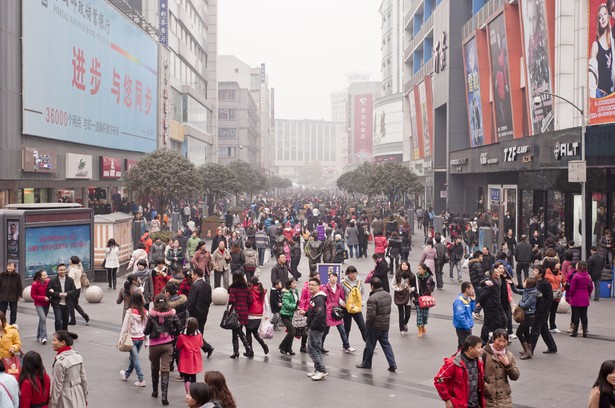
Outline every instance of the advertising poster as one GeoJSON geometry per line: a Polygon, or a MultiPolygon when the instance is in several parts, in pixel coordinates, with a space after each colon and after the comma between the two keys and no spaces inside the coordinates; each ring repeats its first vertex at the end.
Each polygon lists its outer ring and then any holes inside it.
{"type": "Polygon", "coordinates": [[[480,93],[480,87],[478,67],[478,61],[476,43],[476,38],[474,37],[464,45],[464,62],[466,83],[466,87],[468,114],[468,119],[470,135],[470,143],[471,147],[483,146],[484,142],[484,135],[481,98],[480,93]]]}
{"type": "Polygon", "coordinates": [[[342,264],[332,263],[322,263],[317,265],[318,276],[322,285],[327,284],[328,278],[329,273],[335,273],[338,278],[338,283],[342,276],[342,264]]]}
{"type": "Polygon", "coordinates": [[[56,274],[57,264],[62,263],[70,264],[70,256],[78,256],[85,270],[91,270],[91,261],[90,257],[91,249],[91,234],[90,225],[71,225],[65,226],[26,227],[25,232],[25,278],[31,278],[37,270],[45,269],[49,275],[56,274]]]}
{"type": "Polygon", "coordinates": [[[6,242],[7,254],[7,263],[15,263],[16,271],[21,272],[19,268],[19,242],[20,220],[10,219],[7,222],[7,238],[6,242]]]}
{"type": "Polygon", "coordinates": [[[489,45],[491,65],[491,74],[493,85],[494,104],[497,141],[510,140],[513,138],[513,123],[511,99],[510,88],[510,79],[508,67],[508,54],[506,37],[504,13],[495,18],[488,26],[489,45]]]}
{"type": "Polygon", "coordinates": [[[355,159],[365,159],[371,157],[372,153],[373,131],[373,96],[370,94],[364,94],[362,95],[354,95],[354,153],[353,151],[355,159]]]}
{"type": "Polygon", "coordinates": [[[589,52],[588,59],[589,124],[601,124],[615,121],[615,72],[613,66],[614,48],[612,31],[615,21],[615,10],[609,12],[605,3],[612,4],[608,2],[593,0],[588,0],[589,7],[588,30],[588,48],[589,52]]]}
{"type": "Polygon", "coordinates": [[[548,33],[547,28],[545,4],[543,0],[521,0],[525,57],[529,92],[527,92],[533,135],[554,130],[553,96],[539,93],[540,92],[552,93],[548,33]],[[535,96],[539,96],[543,102],[540,106],[533,103],[535,96]]]}
{"type": "Polygon", "coordinates": [[[23,133],[36,136],[88,145],[132,151],[148,152],[155,150],[157,145],[158,53],[156,41],[142,29],[121,14],[105,0],[71,1],[45,1],[21,1],[23,17],[23,133]]]}
{"type": "Polygon", "coordinates": [[[429,117],[427,97],[427,91],[426,82],[424,81],[419,84],[419,95],[420,107],[422,126],[422,136],[423,144],[424,158],[428,158],[432,157],[431,134],[431,127],[429,121],[429,117]]]}
{"type": "Polygon", "coordinates": [[[414,91],[415,90],[411,90],[408,94],[409,104],[409,109],[411,125],[411,131],[412,135],[411,138],[412,146],[411,144],[412,152],[412,156],[413,160],[420,160],[420,150],[418,138],[419,137],[417,125],[416,107],[414,91]]]}

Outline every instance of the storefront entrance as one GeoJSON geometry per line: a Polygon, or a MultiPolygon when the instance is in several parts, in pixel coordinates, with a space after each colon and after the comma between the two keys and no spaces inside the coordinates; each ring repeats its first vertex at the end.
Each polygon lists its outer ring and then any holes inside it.
{"type": "Polygon", "coordinates": [[[499,249],[503,241],[503,238],[508,229],[512,229],[515,237],[517,236],[517,185],[498,185],[490,184],[488,187],[488,209],[495,236],[497,248],[499,249]]]}

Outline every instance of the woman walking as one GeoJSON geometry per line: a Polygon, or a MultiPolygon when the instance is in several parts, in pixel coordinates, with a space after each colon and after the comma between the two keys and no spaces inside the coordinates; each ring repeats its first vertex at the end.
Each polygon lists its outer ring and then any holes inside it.
{"type": "Polygon", "coordinates": [[[245,262],[245,257],[243,252],[239,243],[236,242],[232,244],[230,251],[230,264],[231,274],[239,274],[243,275],[244,271],[243,270],[243,266],[245,262]]]}
{"type": "Polygon", "coordinates": [[[513,353],[507,350],[508,340],[508,334],[506,329],[496,329],[493,333],[493,342],[484,347],[483,352],[486,354],[483,356],[484,368],[484,396],[486,408],[513,407],[509,380],[516,381],[520,375],[513,353]]]}
{"type": "Polygon", "coordinates": [[[421,338],[427,332],[425,327],[428,323],[429,313],[429,307],[421,308],[417,299],[421,296],[427,296],[431,295],[435,286],[432,276],[432,271],[426,264],[422,263],[418,267],[417,273],[415,278],[416,280],[416,290],[414,293],[414,302],[417,312],[417,317],[418,337],[421,338]]]}
{"type": "Polygon", "coordinates": [[[12,357],[16,354],[21,351],[22,347],[20,336],[17,325],[12,325],[7,322],[6,317],[4,313],[0,311],[0,358],[12,357]]]}
{"type": "Polygon", "coordinates": [[[402,245],[402,241],[397,232],[398,231],[393,231],[390,236],[388,240],[388,246],[387,250],[389,261],[389,273],[392,274],[399,268],[399,263],[402,245]]]}
{"type": "Polygon", "coordinates": [[[392,284],[394,296],[394,301],[398,308],[399,314],[399,330],[402,335],[406,335],[408,331],[408,324],[411,314],[412,294],[416,289],[416,277],[411,271],[410,264],[406,261],[402,261],[396,271],[392,284]]]}
{"type": "Polygon", "coordinates": [[[545,259],[542,264],[547,268],[545,278],[551,285],[553,292],[553,301],[550,306],[549,325],[550,332],[555,333],[561,333],[561,331],[557,328],[555,320],[556,320],[557,309],[563,296],[565,279],[563,274],[559,272],[560,266],[559,261],[545,259]]]}
{"type": "Polygon", "coordinates": [[[124,284],[120,290],[119,289],[118,296],[116,302],[118,304],[123,304],[122,319],[123,320],[125,316],[126,312],[130,305],[131,296],[135,291],[142,295],[139,284],[139,280],[136,274],[129,274],[126,278],[124,284]]]}
{"type": "Polygon", "coordinates": [[[293,277],[286,282],[285,287],[282,291],[282,308],[280,312],[281,319],[287,331],[286,335],[280,344],[279,349],[282,354],[295,355],[292,349],[292,345],[295,334],[295,329],[292,324],[293,313],[297,310],[299,296],[297,289],[297,282],[293,277]]]}
{"type": "Polygon", "coordinates": [[[63,330],[59,330],[53,335],[52,346],[57,353],[53,364],[52,373],[52,381],[49,404],[49,408],[87,408],[88,385],[82,356],[71,348],[75,339],[79,338],[77,334],[63,330]]]}
{"type": "Polygon", "coordinates": [[[120,265],[119,263],[120,249],[114,238],[110,238],[105,249],[105,255],[104,266],[107,271],[108,288],[116,290],[117,272],[120,265]]]}
{"type": "Polygon", "coordinates": [[[40,354],[35,351],[30,351],[23,356],[21,373],[19,377],[20,393],[20,408],[27,408],[38,407],[42,408],[46,407],[49,402],[50,396],[51,380],[44,367],[40,354]]]}
{"type": "Polygon", "coordinates": [[[431,238],[426,240],[426,244],[421,257],[420,264],[426,265],[430,271],[435,271],[435,262],[437,258],[437,252],[434,246],[433,240],[431,238]]]}
{"type": "Polygon", "coordinates": [[[201,351],[203,343],[203,339],[202,335],[198,329],[198,322],[194,317],[190,317],[186,321],[185,329],[179,336],[176,344],[176,348],[179,353],[178,369],[184,381],[185,392],[189,395],[191,383],[197,383],[196,375],[203,370],[201,351]]]}
{"type": "Polygon", "coordinates": [[[154,305],[148,317],[144,333],[150,340],[149,355],[149,359],[151,363],[152,387],[153,387],[152,397],[158,398],[158,384],[160,379],[161,390],[162,394],[161,401],[163,405],[170,405],[167,398],[168,392],[170,364],[172,359],[173,349],[173,336],[177,335],[181,330],[181,326],[174,309],[170,308],[164,294],[158,294],[154,299],[154,305]]]}
{"type": "Polygon", "coordinates": [[[264,289],[258,277],[253,277],[250,281],[250,290],[252,294],[253,302],[250,304],[248,312],[248,322],[246,326],[246,333],[247,341],[253,351],[254,349],[252,345],[252,335],[261,346],[266,356],[269,352],[269,349],[267,345],[260,336],[258,330],[264,317],[268,321],[270,312],[266,289],[264,289]]]}
{"type": "Polygon", "coordinates": [[[253,351],[243,331],[243,327],[247,325],[248,319],[249,308],[253,301],[252,294],[242,274],[235,273],[233,276],[233,281],[228,290],[229,296],[228,304],[236,310],[239,322],[241,324],[239,328],[232,330],[232,335],[233,353],[230,358],[235,359],[239,357],[239,340],[240,338],[245,348],[244,356],[249,357],[253,357],[253,351]]]}
{"type": "Polygon", "coordinates": [[[79,257],[75,256],[71,256],[70,260],[70,264],[67,272],[68,276],[72,278],[74,282],[76,290],[73,299],[73,306],[69,310],[69,314],[70,320],[68,324],[71,325],[76,325],[75,312],[76,310],[83,317],[87,326],[89,323],[89,316],[82,308],[79,304],[79,300],[82,287],[82,278],[84,274],[83,268],[79,257]]]}
{"type": "Polygon", "coordinates": [[[524,310],[524,317],[517,329],[516,334],[523,348],[520,359],[524,360],[532,358],[532,354],[530,342],[530,331],[535,319],[536,306],[538,298],[542,296],[541,292],[538,291],[536,287],[536,280],[533,278],[527,278],[524,283],[524,289],[519,291],[514,284],[510,285],[512,291],[517,294],[523,294],[518,306],[524,310]]]}
{"type": "Polygon", "coordinates": [[[144,375],[141,368],[139,355],[140,351],[144,344],[146,339],[144,332],[148,314],[144,304],[143,295],[139,292],[135,292],[130,297],[129,308],[126,310],[120,335],[120,342],[125,333],[131,337],[133,344],[129,357],[129,364],[127,370],[120,370],[121,379],[126,382],[134,369],[139,379],[133,384],[138,387],[145,387],[144,375]]]}
{"type": "Polygon", "coordinates": [[[49,279],[46,271],[40,270],[34,274],[33,281],[31,288],[31,296],[34,301],[35,308],[39,318],[37,329],[37,341],[43,344],[47,344],[47,338],[46,321],[50,304],[50,300],[47,296],[47,288],[49,283],[49,279]]]}
{"type": "Polygon", "coordinates": [[[341,285],[344,292],[344,297],[346,300],[346,308],[344,308],[344,328],[348,337],[350,336],[350,332],[353,319],[358,327],[362,337],[363,341],[366,341],[367,335],[367,329],[362,311],[362,307],[363,299],[365,299],[364,286],[364,282],[358,278],[358,273],[357,268],[351,265],[346,269],[344,278],[341,285]],[[359,299],[361,304],[359,309],[359,303],[359,299]]]}
{"type": "Polygon", "coordinates": [[[570,304],[572,308],[573,330],[570,337],[577,337],[579,328],[579,319],[583,326],[582,333],[583,337],[587,337],[587,328],[588,324],[587,313],[590,297],[593,290],[593,283],[587,271],[587,264],[584,260],[577,263],[577,270],[572,277],[569,290],[570,304]]]}

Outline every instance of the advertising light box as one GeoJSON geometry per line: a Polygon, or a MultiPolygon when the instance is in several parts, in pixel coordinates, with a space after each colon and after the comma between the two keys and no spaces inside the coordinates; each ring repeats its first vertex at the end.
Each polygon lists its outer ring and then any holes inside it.
{"type": "Polygon", "coordinates": [[[89,145],[142,152],[154,151],[156,147],[157,102],[157,44],[150,36],[103,0],[63,1],[22,1],[23,13],[23,130],[25,134],[89,145]]]}

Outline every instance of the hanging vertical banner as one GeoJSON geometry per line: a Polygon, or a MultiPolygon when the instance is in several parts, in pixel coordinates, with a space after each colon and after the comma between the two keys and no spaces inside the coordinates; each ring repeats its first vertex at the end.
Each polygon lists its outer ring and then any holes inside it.
{"type": "Polygon", "coordinates": [[[470,143],[471,147],[483,146],[484,142],[484,135],[481,98],[478,65],[476,38],[474,37],[463,46],[464,54],[464,61],[466,88],[468,120],[470,135],[470,143]]]}
{"type": "MultiPolygon", "coordinates": [[[[419,96],[422,127],[422,132],[423,148],[424,158],[429,158],[433,155],[431,139],[431,130],[430,115],[428,107],[428,100],[427,87],[426,80],[419,84],[419,96]]],[[[428,90],[432,90],[430,86],[428,90]]]]}
{"type": "Polygon", "coordinates": [[[497,141],[510,140],[513,138],[513,123],[510,88],[510,79],[508,67],[508,55],[504,14],[501,14],[488,24],[489,40],[489,49],[491,64],[491,75],[493,86],[494,105],[497,141]]]}
{"type": "Polygon", "coordinates": [[[589,52],[588,61],[589,118],[589,124],[596,124],[609,123],[615,121],[615,70],[613,66],[613,60],[615,47],[612,30],[613,22],[604,0],[589,0],[588,39],[588,48],[589,52]]]}
{"type": "Polygon", "coordinates": [[[529,111],[532,135],[554,130],[554,121],[553,102],[551,82],[551,73],[549,51],[549,42],[547,26],[545,4],[543,0],[521,0],[524,41],[524,49],[527,74],[526,82],[529,111]],[[537,96],[541,98],[542,104],[535,104],[533,99],[537,96]]]}
{"type": "Polygon", "coordinates": [[[372,156],[373,129],[373,94],[362,94],[360,95],[354,95],[353,103],[354,109],[353,115],[354,117],[354,157],[357,158],[364,159],[372,156]]]}
{"type": "Polygon", "coordinates": [[[159,0],[158,9],[158,27],[160,35],[158,41],[166,47],[168,47],[168,23],[169,19],[168,12],[168,0],[159,0]]]}
{"type": "Polygon", "coordinates": [[[417,125],[416,106],[415,99],[414,90],[411,90],[408,94],[409,108],[411,131],[411,142],[412,160],[416,160],[420,159],[420,154],[419,143],[418,139],[419,135],[417,125]]]}

